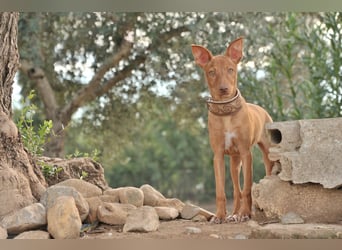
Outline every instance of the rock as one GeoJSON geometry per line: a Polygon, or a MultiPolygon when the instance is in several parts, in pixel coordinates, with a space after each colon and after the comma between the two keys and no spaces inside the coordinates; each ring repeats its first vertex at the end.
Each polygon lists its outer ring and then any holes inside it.
{"type": "Polygon", "coordinates": [[[156,211],[153,207],[149,206],[143,206],[129,212],[126,223],[123,228],[123,232],[151,232],[155,231],[159,228],[159,224],[160,224],[158,215],[156,211]]]}
{"type": "Polygon", "coordinates": [[[84,180],[97,186],[103,190],[107,189],[108,185],[105,179],[104,174],[104,170],[102,166],[98,163],[87,157],[81,158],[64,159],[58,158],[38,157],[38,161],[42,162],[51,166],[54,166],[63,170],[57,174],[59,176],[55,176],[46,178],[49,185],[50,186],[54,185],[62,181],[70,179],[78,179],[82,177],[82,173],[86,173],[87,177],[84,177],[84,180]]]}
{"type": "Polygon", "coordinates": [[[56,186],[67,186],[75,188],[84,198],[88,198],[102,195],[102,191],[100,188],[93,184],[83,180],[79,179],[69,179],[56,184],[56,186]]]}
{"type": "Polygon", "coordinates": [[[200,213],[200,207],[194,205],[189,203],[186,203],[180,214],[181,216],[181,218],[185,219],[190,220],[194,217],[200,213]]]}
{"type": "Polygon", "coordinates": [[[92,197],[90,198],[86,198],[86,200],[89,206],[89,211],[88,216],[86,220],[89,224],[91,224],[97,221],[98,221],[97,215],[98,207],[104,203],[100,198],[101,197],[92,197]]]}
{"type": "Polygon", "coordinates": [[[162,194],[151,186],[147,184],[145,184],[140,187],[140,188],[143,192],[144,196],[144,200],[143,205],[152,206],[164,206],[159,203],[160,200],[164,200],[165,198],[162,194]]]}
{"type": "Polygon", "coordinates": [[[15,211],[34,203],[34,199],[31,192],[30,188],[30,184],[28,183],[28,179],[22,174],[18,170],[18,172],[9,167],[5,167],[0,169],[0,219],[9,214],[15,211]]]}
{"type": "Polygon", "coordinates": [[[318,184],[300,184],[292,185],[288,182],[280,180],[278,176],[268,176],[263,179],[257,184],[254,183],[252,187],[252,198],[256,209],[262,212],[266,218],[280,218],[289,212],[293,212],[300,216],[306,223],[314,222],[319,223],[335,223],[342,220],[342,194],[341,190],[333,189],[326,189],[318,184]]]}
{"type": "Polygon", "coordinates": [[[119,187],[121,188],[110,189],[110,188],[103,192],[106,197],[101,198],[113,202],[119,202],[125,204],[131,204],[137,207],[139,207],[143,205],[144,199],[144,195],[141,189],[134,187],[119,187]]]}
{"type": "Polygon", "coordinates": [[[143,206],[144,200],[144,194],[142,190],[138,188],[132,187],[122,187],[124,188],[119,188],[119,197],[120,203],[127,204],[131,204],[137,207],[139,207],[143,206]]]}
{"type": "Polygon", "coordinates": [[[221,239],[222,237],[220,235],[216,234],[210,234],[209,237],[216,239],[221,239]]]}
{"type": "Polygon", "coordinates": [[[204,209],[192,204],[188,203],[186,203],[181,212],[181,217],[184,219],[192,220],[195,216],[200,215],[204,216],[208,222],[214,215],[214,214],[204,209]]]}
{"type": "Polygon", "coordinates": [[[46,210],[44,206],[40,203],[35,203],[30,205],[15,212],[10,215],[4,217],[0,223],[3,228],[6,228],[8,233],[13,234],[18,234],[28,230],[34,229],[38,228],[47,224],[46,215],[46,210]]]}
{"type": "Polygon", "coordinates": [[[241,239],[239,240],[244,239],[248,239],[248,237],[246,235],[242,234],[238,234],[233,238],[236,239],[241,239]]]}
{"type": "Polygon", "coordinates": [[[253,239],[342,239],[342,225],[330,224],[311,224],[313,223],[305,224],[296,224],[284,225],[277,223],[273,224],[269,224],[262,226],[258,225],[256,222],[252,220],[248,222],[248,225],[251,229],[251,233],[250,238],[253,239]]]}
{"type": "Polygon", "coordinates": [[[126,222],[129,212],[136,209],[137,208],[133,205],[129,204],[111,203],[103,203],[102,205],[98,207],[97,214],[98,220],[101,222],[112,225],[124,225],[126,222]]]}
{"type": "Polygon", "coordinates": [[[199,214],[195,216],[191,219],[191,220],[195,222],[206,222],[209,220],[203,215],[199,214]]]}
{"type": "Polygon", "coordinates": [[[158,215],[160,220],[172,220],[178,217],[179,215],[179,213],[177,209],[170,207],[154,207],[158,215]]]}
{"type": "Polygon", "coordinates": [[[289,212],[287,213],[281,217],[281,223],[284,224],[303,224],[304,222],[304,221],[298,214],[291,212],[289,212]]]}
{"type": "Polygon", "coordinates": [[[47,215],[48,227],[48,231],[54,239],[75,239],[79,238],[81,228],[82,224],[81,220],[74,198],[71,196],[60,196],[56,197],[56,201],[52,206],[48,208],[47,215]]]}
{"type": "Polygon", "coordinates": [[[100,199],[104,202],[115,203],[119,203],[120,201],[118,192],[117,191],[117,195],[108,195],[108,194],[100,196],[100,199]]]}
{"type": "Polygon", "coordinates": [[[8,235],[7,232],[8,231],[0,226],[0,239],[7,239],[8,235]]]}
{"type": "Polygon", "coordinates": [[[48,232],[39,230],[34,230],[36,231],[27,231],[20,234],[13,238],[16,239],[51,239],[50,234],[48,232]]]}
{"type": "Polygon", "coordinates": [[[279,160],[281,165],[281,171],[278,176],[285,181],[291,181],[296,184],[311,183],[317,183],[321,184],[326,188],[336,188],[342,185],[342,170],[341,166],[342,158],[342,126],[342,118],[330,118],[328,119],[316,119],[269,123],[266,127],[270,135],[272,144],[270,150],[269,158],[273,160],[279,160]]]}
{"type": "Polygon", "coordinates": [[[61,186],[54,185],[46,189],[41,198],[40,203],[42,203],[47,209],[51,207],[55,202],[57,198],[57,197],[64,196],[69,196],[73,197],[76,203],[76,206],[79,212],[82,221],[83,221],[87,218],[89,211],[89,206],[87,202],[79,192],[74,188],[73,187],[61,186]]]}
{"type": "Polygon", "coordinates": [[[202,232],[203,231],[199,228],[195,227],[186,227],[185,230],[186,233],[189,234],[198,234],[202,232]]]}
{"type": "Polygon", "coordinates": [[[183,202],[178,199],[174,198],[166,198],[168,199],[163,199],[159,200],[159,203],[158,201],[157,206],[162,206],[175,208],[176,209],[180,212],[182,211],[185,205],[183,202]]]}

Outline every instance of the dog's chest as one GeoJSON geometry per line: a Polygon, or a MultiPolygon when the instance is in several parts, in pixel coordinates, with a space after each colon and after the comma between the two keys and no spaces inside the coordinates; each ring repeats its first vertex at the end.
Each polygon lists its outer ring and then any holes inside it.
{"type": "Polygon", "coordinates": [[[238,150],[234,142],[237,140],[237,134],[235,132],[231,132],[227,131],[229,132],[225,132],[224,137],[225,135],[225,149],[226,153],[230,154],[235,153],[238,151],[238,150]]]}

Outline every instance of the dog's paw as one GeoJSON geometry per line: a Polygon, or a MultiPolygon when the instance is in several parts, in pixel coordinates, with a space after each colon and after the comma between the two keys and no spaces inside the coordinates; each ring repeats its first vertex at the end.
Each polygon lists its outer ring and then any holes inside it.
{"type": "Polygon", "coordinates": [[[237,223],[241,220],[239,220],[239,216],[236,214],[232,214],[234,215],[228,215],[225,220],[226,222],[231,223],[237,223]]]}
{"type": "Polygon", "coordinates": [[[210,220],[209,222],[213,224],[222,224],[225,220],[218,217],[217,216],[213,216],[210,220]]]}
{"type": "Polygon", "coordinates": [[[236,223],[245,222],[249,220],[250,218],[250,216],[248,215],[244,215],[232,214],[234,215],[230,215],[224,220],[228,223],[236,223]]]}

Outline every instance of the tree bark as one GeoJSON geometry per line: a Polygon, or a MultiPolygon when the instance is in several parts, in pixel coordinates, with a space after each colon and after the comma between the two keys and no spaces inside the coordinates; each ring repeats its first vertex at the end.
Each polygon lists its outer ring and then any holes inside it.
{"type": "Polygon", "coordinates": [[[11,119],[12,111],[12,88],[13,80],[19,65],[19,57],[17,43],[17,31],[18,13],[8,13],[4,12],[0,14],[0,82],[0,218],[7,214],[19,209],[40,199],[42,192],[45,191],[46,183],[44,176],[28,152],[26,152],[15,124],[11,119]]]}

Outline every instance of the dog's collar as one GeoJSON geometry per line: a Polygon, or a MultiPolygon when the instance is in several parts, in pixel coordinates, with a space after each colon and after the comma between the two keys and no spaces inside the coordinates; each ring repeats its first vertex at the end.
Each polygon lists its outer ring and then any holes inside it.
{"type": "Polygon", "coordinates": [[[239,89],[237,89],[237,91],[236,95],[232,98],[228,100],[220,101],[216,101],[214,100],[210,97],[207,101],[207,107],[210,112],[216,115],[221,116],[226,116],[231,115],[235,113],[240,110],[242,106],[241,99],[241,95],[239,89]]]}

